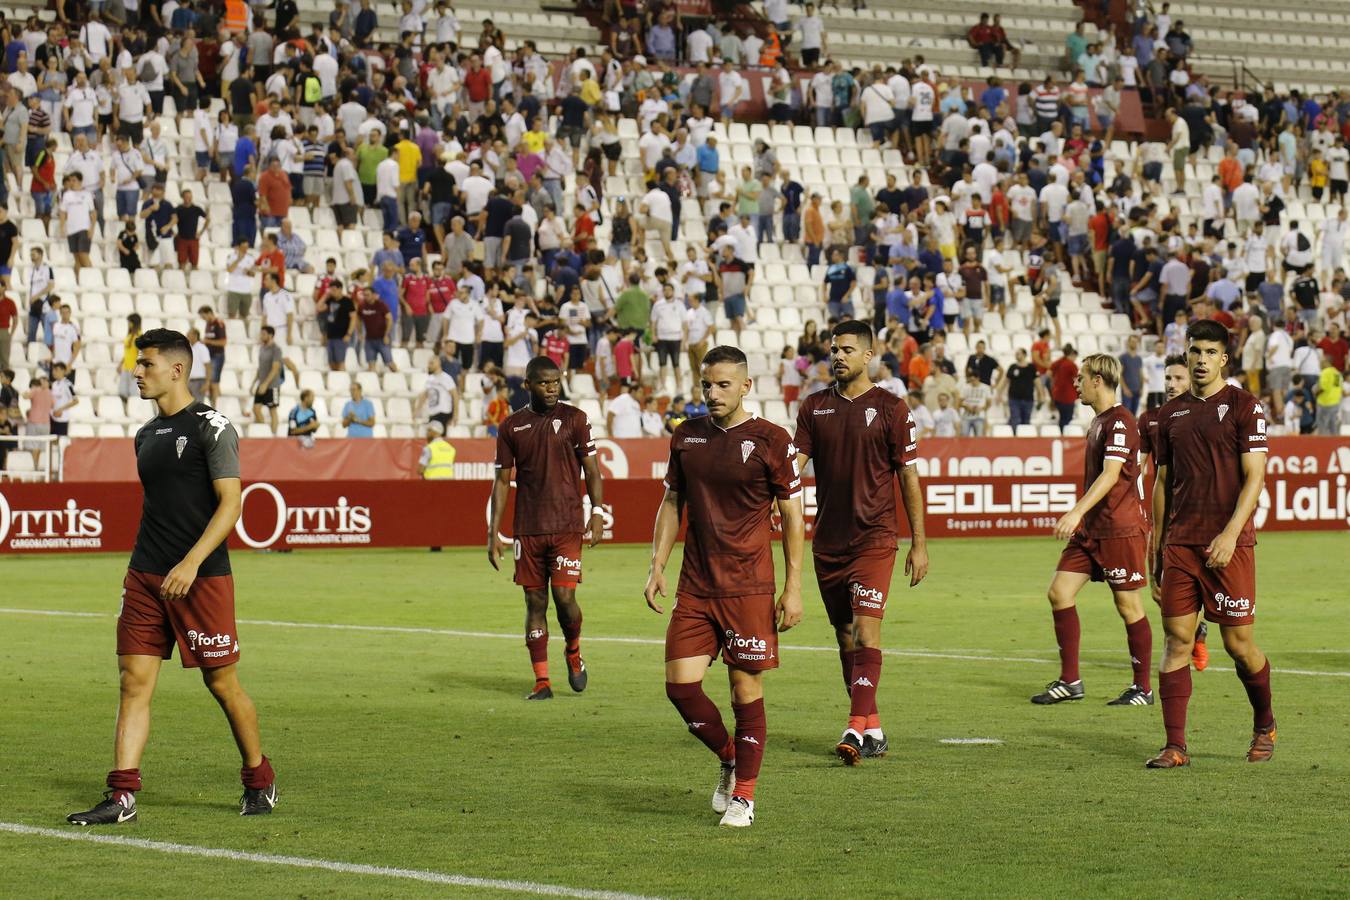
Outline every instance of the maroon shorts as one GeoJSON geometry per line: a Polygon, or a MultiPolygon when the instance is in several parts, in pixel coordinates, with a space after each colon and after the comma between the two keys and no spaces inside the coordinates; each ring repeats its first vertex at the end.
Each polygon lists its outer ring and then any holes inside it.
{"type": "Polygon", "coordinates": [[[125,577],[117,627],[117,654],[122,655],[144,655],[170,659],[176,642],[183,668],[215,668],[236,663],[240,657],[235,618],[233,579],[231,575],[196,578],[184,599],[176,601],[165,601],[160,598],[160,587],[165,577],[129,569],[125,577]]]}
{"type": "Polygon", "coordinates": [[[1237,546],[1228,565],[1221,569],[1205,567],[1205,547],[1169,545],[1164,548],[1163,558],[1161,610],[1164,617],[1175,617],[1189,615],[1203,610],[1205,619],[1222,625],[1239,626],[1253,624],[1256,601],[1255,563],[1253,548],[1249,546],[1237,546]]]}
{"type": "Polygon", "coordinates": [[[514,542],[515,571],[514,582],[527,590],[543,589],[551,583],[558,587],[573,587],[582,581],[581,555],[582,549],[582,533],[565,534],[525,535],[517,537],[514,542]]]}
{"type": "Polygon", "coordinates": [[[897,552],[894,547],[870,547],[849,555],[835,555],[815,554],[814,559],[817,582],[831,624],[836,628],[850,625],[856,615],[883,618],[897,552]]]}
{"type": "Polygon", "coordinates": [[[1092,539],[1075,534],[1063,549],[1056,571],[1086,574],[1093,581],[1106,582],[1113,591],[1132,591],[1142,589],[1146,584],[1147,535],[1142,534],[1132,537],[1092,539]]]}
{"type": "Polygon", "coordinates": [[[666,661],[701,656],[716,658],[720,651],[725,664],[748,670],[760,671],[778,667],[778,639],[774,614],[774,597],[770,594],[731,597],[701,598],[680,594],[676,598],[666,636],[666,661]]]}

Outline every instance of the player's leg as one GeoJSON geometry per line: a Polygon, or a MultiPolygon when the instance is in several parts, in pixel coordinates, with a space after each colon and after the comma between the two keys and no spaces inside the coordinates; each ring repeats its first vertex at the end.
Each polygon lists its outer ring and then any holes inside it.
{"type": "Polygon", "coordinates": [[[241,757],[241,781],[245,790],[241,800],[241,815],[270,814],[277,800],[274,772],[268,758],[262,754],[256,707],[239,682],[236,663],[223,666],[202,669],[203,681],[225,714],[241,757]]]}
{"type": "Polygon", "coordinates": [[[818,586],[828,618],[835,632],[839,653],[843,682],[846,692],[851,692],[854,644],[853,631],[853,616],[848,586],[847,560],[825,555],[815,555],[813,561],[818,586]]]}
{"type": "Polygon", "coordinates": [[[1146,763],[1149,768],[1171,768],[1189,765],[1185,732],[1187,709],[1192,691],[1190,661],[1196,626],[1203,603],[1201,598],[1206,587],[1199,580],[1199,572],[1205,569],[1197,548],[1169,546],[1164,548],[1163,565],[1166,575],[1162,587],[1161,608],[1165,640],[1157,693],[1161,703],[1166,742],[1161,752],[1146,763]]]}
{"type": "Polygon", "coordinates": [[[1269,660],[1255,643],[1252,624],[1234,626],[1220,625],[1225,650],[1234,661],[1237,676],[1243,685],[1253,710],[1253,738],[1247,756],[1248,762],[1265,762],[1273,756],[1276,734],[1275,720],[1272,709],[1269,660]]]}
{"type": "Polygon", "coordinates": [[[1066,546],[1047,593],[1052,612],[1053,623],[1061,664],[1059,677],[1047,685],[1044,691],[1031,697],[1031,702],[1044,705],[1083,699],[1085,693],[1079,670],[1080,624],[1075,603],[1077,593],[1090,581],[1091,561],[1080,545],[1072,541],[1066,546]]]}
{"type": "Polygon", "coordinates": [[[882,665],[882,655],[880,647],[881,618],[872,616],[856,615],[851,629],[853,641],[850,693],[850,709],[847,727],[836,748],[836,754],[848,765],[855,765],[863,758],[884,756],[887,751],[876,702],[882,665]]]}
{"type": "Polygon", "coordinates": [[[588,675],[580,650],[580,640],[582,624],[582,612],[576,599],[576,590],[574,585],[559,584],[555,582],[552,586],[552,593],[556,615],[565,639],[565,660],[567,664],[569,684],[574,691],[579,692],[583,691],[587,685],[588,675]]]}
{"type": "Polygon", "coordinates": [[[762,670],[752,670],[729,664],[728,671],[735,722],[735,783],[730,802],[720,824],[733,827],[744,827],[753,823],[755,787],[767,739],[767,730],[763,694],[762,670]]]}
{"type": "Polygon", "coordinates": [[[706,600],[679,596],[672,610],[666,636],[665,653],[665,675],[667,696],[690,732],[717,756],[720,764],[717,782],[712,797],[712,809],[720,814],[726,811],[735,782],[735,748],[718,708],[705,693],[702,682],[720,647],[719,625],[708,613],[706,600]]]}
{"type": "Polygon", "coordinates": [[[1113,597],[1117,611],[1125,624],[1127,644],[1133,672],[1133,681],[1120,696],[1108,703],[1108,705],[1153,705],[1154,699],[1150,676],[1152,649],[1152,638],[1151,627],[1144,609],[1139,589],[1127,590],[1113,590],[1113,597]]]}
{"type": "Polygon", "coordinates": [[[124,654],[118,657],[120,690],[118,711],[115,729],[114,767],[108,774],[106,782],[108,788],[104,800],[90,810],[68,816],[67,821],[79,825],[116,824],[134,819],[137,814],[135,794],[142,789],[140,763],[149,735],[151,703],[161,664],[160,656],[124,654]]]}
{"type": "Polygon", "coordinates": [[[548,641],[547,618],[549,592],[547,585],[535,587],[528,587],[523,590],[526,605],[525,628],[526,644],[535,678],[534,688],[526,699],[531,700],[552,699],[552,694],[548,666],[548,641]]]}

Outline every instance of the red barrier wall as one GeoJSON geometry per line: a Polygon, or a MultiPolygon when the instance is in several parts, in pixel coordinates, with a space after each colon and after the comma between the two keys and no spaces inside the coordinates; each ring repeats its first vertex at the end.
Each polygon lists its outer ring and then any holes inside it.
{"type": "MultiPolygon", "coordinates": [[[[383,547],[476,546],[485,543],[488,481],[441,481],[306,480],[249,482],[245,487],[244,513],[230,544],[234,548],[383,547]]],[[[1079,494],[1079,476],[1057,466],[1062,457],[1053,452],[1046,456],[950,458],[950,468],[1021,465],[1021,472],[996,475],[930,475],[924,479],[928,534],[934,537],[1048,535],[1057,517],[1072,507],[1079,494]]],[[[0,553],[130,550],[140,517],[141,491],[137,483],[66,483],[54,484],[0,484],[0,553]]],[[[1290,448],[1275,439],[1269,473],[1256,516],[1257,527],[1264,530],[1344,530],[1350,521],[1350,441],[1298,441],[1290,448]]],[[[606,485],[606,540],[628,543],[649,542],[653,518],[664,488],[651,478],[612,479],[606,485]]],[[[808,482],[805,495],[808,528],[815,514],[815,487],[808,482]]],[[[509,517],[502,530],[509,537],[509,517]]]]}

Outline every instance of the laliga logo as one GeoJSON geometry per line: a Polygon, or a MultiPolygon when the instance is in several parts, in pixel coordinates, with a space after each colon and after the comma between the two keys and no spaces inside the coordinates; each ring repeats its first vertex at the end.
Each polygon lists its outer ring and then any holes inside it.
{"type": "Polygon", "coordinates": [[[371,529],[370,507],[349,504],[345,496],[339,496],[335,506],[293,507],[288,505],[282,492],[272,484],[259,482],[247,486],[241,493],[241,514],[235,526],[235,532],[244,544],[255,549],[265,549],[277,542],[288,529],[294,534],[368,534],[371,529]],[[250,534],[245,526],[250,499],[256,492],[266,495],[274,506],[275,520],[272,530],[266,537],[258,538],[250,534]]]}
{"type": "Polygon", "coordinates": [[[66,501],[64,508],[45,510],[13,510],[5,494],[0,491],[0,545],[4,544],[13,527],[13,538],[96,538],[101,536],[103,529],[100,510],[80,508],[73,498],[66,501]]]}

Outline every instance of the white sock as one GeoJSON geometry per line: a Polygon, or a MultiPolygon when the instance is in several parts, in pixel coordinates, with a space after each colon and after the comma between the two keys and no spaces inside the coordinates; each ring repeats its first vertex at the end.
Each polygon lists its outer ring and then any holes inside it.
{"type": "Polygon", "coordinates": [[[884,739],[884,731],[880,728],[870,728],[865,730],[864,734],[866,737],[870,737],[878,741],[884,739]]]}
{"type": "Polygon", "coordinates": [[[862,739],[862,735],[852,728],[848,728],[843,736],[853,735],[860,743],[862,739]]]}

